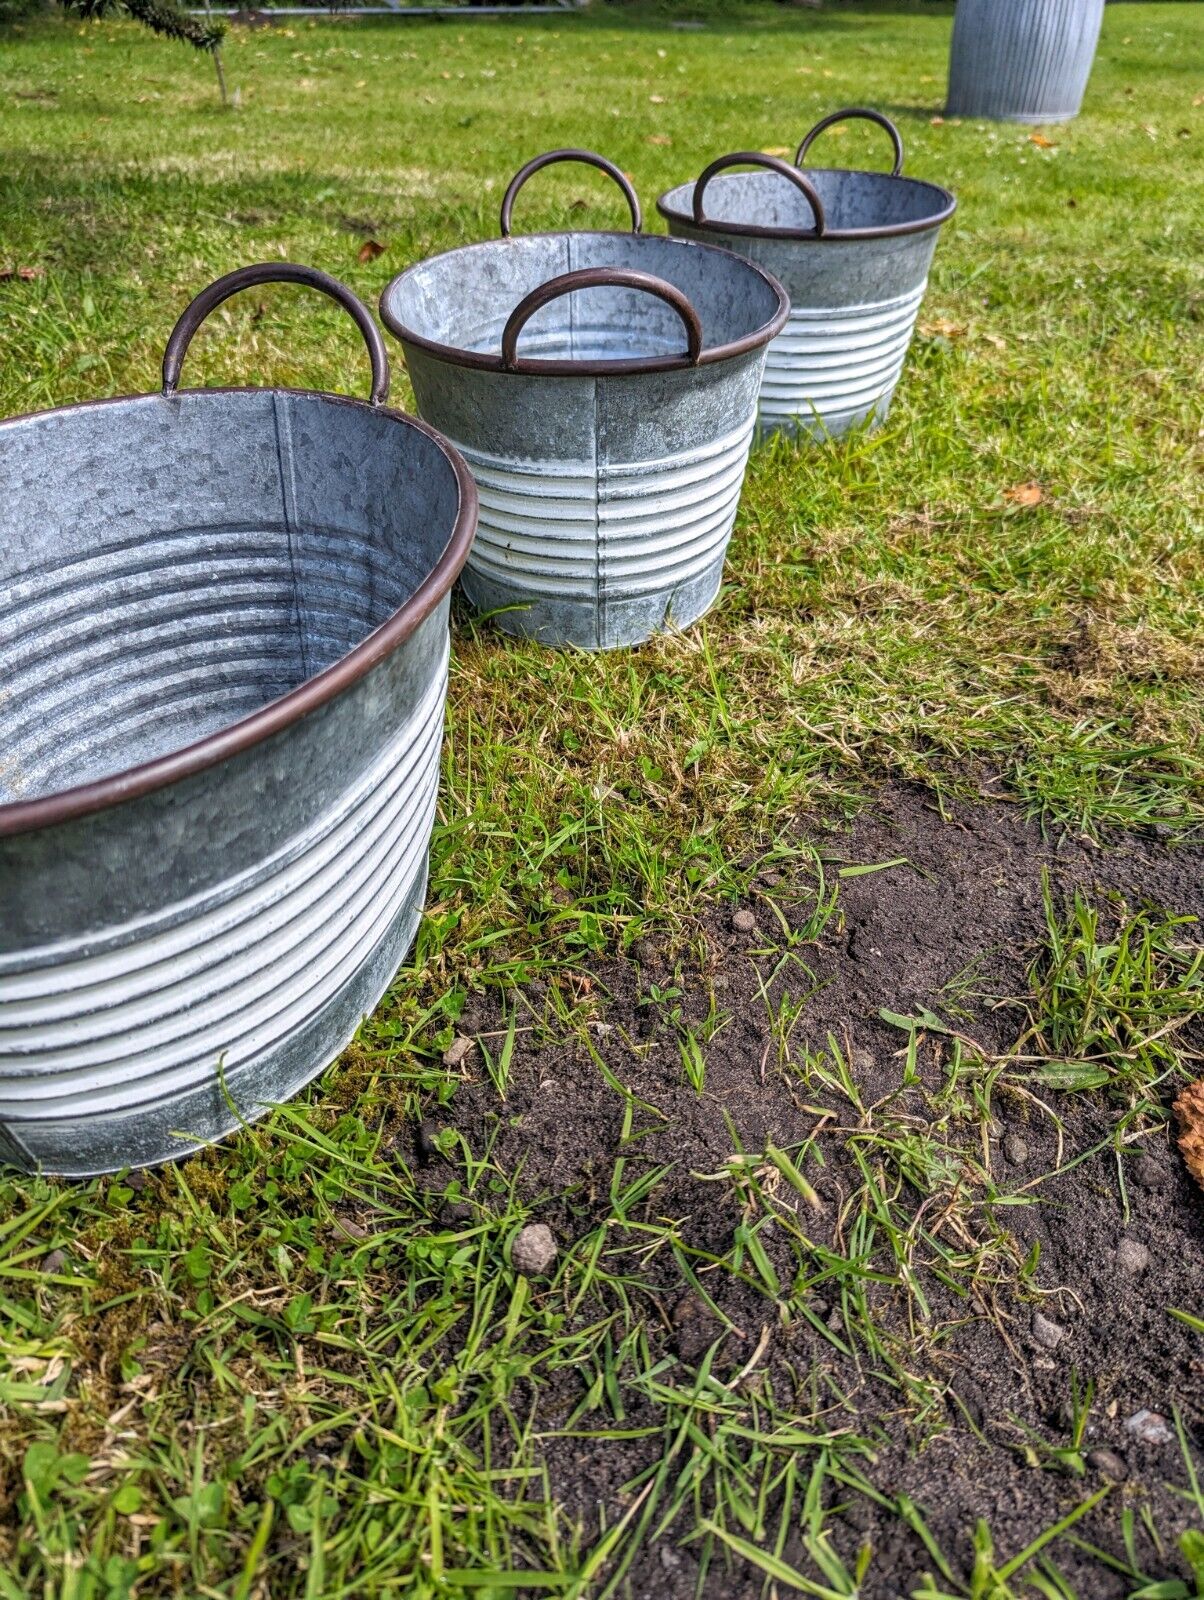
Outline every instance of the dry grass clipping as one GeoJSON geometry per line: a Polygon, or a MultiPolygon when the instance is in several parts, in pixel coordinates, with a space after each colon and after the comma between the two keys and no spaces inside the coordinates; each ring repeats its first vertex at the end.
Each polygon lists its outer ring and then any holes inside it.
{"type": "Polygon", "coordinates": [[[1204,1077],[1189,1085],[1174,1103],[1174,1110],[1180,1126],[1179,1147],[1183,1154],[1189,1171],[1203,1191],[1204,1189],[1204,1077]]]}

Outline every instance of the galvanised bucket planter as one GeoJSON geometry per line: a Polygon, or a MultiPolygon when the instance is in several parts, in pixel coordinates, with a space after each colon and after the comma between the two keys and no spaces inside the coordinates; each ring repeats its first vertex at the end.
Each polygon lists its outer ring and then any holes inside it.
{"type": "Polygon", "coordinates": [[[363,304],[324,273],[277,263],[238,271],[212,285],[184,312],[165,350],[162,393],[67,407],[0,423],[0,1158],[24,1168],[78,1176],[165,1161],[220,1137],[296,1091],[341,1049],[393,977],[419,921],[436,794],[447,666],[449,594],[475,531],[476,490],[462,461],[429,427],[386,408],[389,369],[380,334],[363,304]],[[205,315],[239,289],[276,280],[307,284],[337,299],[356,319],[372,356],[372,402],[284,389],[176,389],[184,352],[205,315]]]}
{"type": "Polygon", "coordinates": [[[1069,120],[1078,114],[1093,63],[1106,0],[958,0],[952,34],[946,114],[1037,124],[1069,120]]]}
{"type": "Polygon", "coordinates": [[[956,201],[948,191],[930,183],[902,177],[903,145],[894,123],[876,111],[850,107],[825,117],[802,139],[794,166],[760,152],[739,152],[714,160],[696,181],[662,194],[657,206],[674,236],[716,244],[743,254],[779,279],[792,300],[788,324],[769,347],[760,397],[761,428],[835,438],[862,424],[875,425],[885,418],[909,348],[941,225],[953,213],[956,201]],[[891,173],[801,167],[813,140],[825,129],[847,118],[863,118],[881,125],[891,136],[895,157],[891,173]],[[728,169],[749,166],[767,170],[734,172],[728,169]]]}
{"type": "Polygon", "coordinates": [[[715,601],[747,463],[766,346],[787,317],[786,294],[766,272],[731,254],[639,233],[639,203],[619,169],[589,151],[553,151],[533,160],[514,177],[503,202],[500,239],[455,250],[412,267],[388,284],[381,299],[381,316],[403,346],[420,413],[456,443],[478,481],[481,523],[461,581],[469,600],[506,629],[553,645],[600,649],[636,645],[668,626],[687,627],[715,601]],[[635,233],[569,232],[510,237],[513,198],[530,175],[553,161],[584,160],[614,176],[628,198],[635,233]]]}

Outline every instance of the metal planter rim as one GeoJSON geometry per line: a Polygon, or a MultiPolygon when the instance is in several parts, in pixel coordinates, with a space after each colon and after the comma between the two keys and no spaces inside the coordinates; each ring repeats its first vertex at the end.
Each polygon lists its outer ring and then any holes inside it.
{"type": "MultiPolygon", "coordinates": [[[[693,251],[708,250],[732,259],[761,278],[777,298],[777,312],[751,336],[702,349],[696,362],[686,355],[629,358],[616,360],[528,359],[517,373],[505,364],[502,354],[473,351],[435,341],[416,332],[393,314],[388,302],[406,277],[434,261],[444,261],[483,249],[495,249],[508,243],[508,237],[470,244],[418,261],[395,276],[385,287],[379,300],[379,314],[385,325],[398,339],[453,365],[514,375],[539,376],[621,377],[706,366],[741,356],[764,346],[784,328],[790,311],[790,299],[777,279],[762,267],[722,247],[655,235],[659,243],[693,251]]],[[[616,238],[629,242],[634,235],[617,230],[588,230],[592,238],[616,238]]],[[[565,229],[520,236],[524,240],[565,238],[565,229]]]]}
{"type": "MultiPolygon", "coordinates": [[[[200,740],[98,780],[25,801],[0,804],[0,837],[29,833],[102,811],[159,790],[241,753],[286,728],[343,693],[407,640],[450,590],[467,559],[476,528],[478,497],[474,480],[461,456],[432,426],[393,408],[348,396],[304,389],[247,386],[173,390],[190,396],[264,393],[301,395],[386,416],[429,437],[455,471],[460,501],[450,537],[435,565],[402,606],[338,661],[257,711],[200,740]]],[[[0,441],[5,429],[44,417],[72,414],[121,403],[172,404],[173,394],[151,393],[141,396],[120,396],[18,416],[0,422],[0,441]]]]}
{"type": "Polygon", "coordinates": [[[904,236],[926,232],[942,225],[956,210],[956,198],[940,185],[903,176],[904,146],[898,128],[890,118],[878,110],[863,106],[847,106],[822,117],[799,142],[792,166],[761,151],[749,150],[718,158],[705,169],[692,188],[693,210],[685,213],[668,204],[669,196],[689,185],[676,185],[657,199],[657,210],[668,222],[683,222],[695,229],[742,237],[800,240],[812,242],[863,240],[904,236]],[[753,164],[776,171],[804,190],[816,216],[813,229],[764,226],[753,223],[706,218],[702,213],[701,193],[712,176],[730,167],[753,164]],[[862,227],[828,229],[819,196],[808,180],[814,173],[832,177],[867,176],[901,184],[915,191],[926,191],[932,200],[929,214],[901,222],[862,227]],[[846,120],[865,120],[882,128],[890,136],[895,160],[889,173],[868,169],[822,168],[803,164],[812,144],[826,129],[846,120]]]}
{"type": "MultiPolygon", "coordinates": [[[[949,191],[929,181],[899,176],[893,181],[929,191],[936,208],[931,215],[907,222],[876,227],[825,230],[821,235],[810,229],[788,229],[706,218],[699,224],[690,211],[677,209],[665,202],[674,189],[667,190],[656,202],[658,213],[667,221],[676,221],[729,236],[802,240],[819,244],[892,237],[921,233],[939,227],[953,215],[957,205],[956,197],[949,191]]],[[[868,169],[849,169],[808,167],[805,172],[847,176],[868,169]]],[[[874,172],[872,176],[889,177],[893,175],[874,172]]]]}

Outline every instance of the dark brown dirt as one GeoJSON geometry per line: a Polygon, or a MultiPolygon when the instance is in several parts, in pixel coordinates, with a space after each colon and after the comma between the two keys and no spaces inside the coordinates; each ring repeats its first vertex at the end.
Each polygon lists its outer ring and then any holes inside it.
{"type": "MultiPolygon", "coordinates": [[[[996,1272],[967,1301],[916,1260],[931,1316],[911,1337],[898,1284],[871,1285],[872,1314],[924,1386],[909,1397],[880,1376],[831,1282],[808,1292],[813,1311],[849,1345],[845,1355],[801,1317],[784,1326],[770,1301],[722,1272],[706,1281],[731,1325],[715,1366],[726,1377],[742,1368],[767,1325],[771,1342],[758,1368],[794,1416],[809,1415],[808,1385],[815,1377],[852,1397],[843,1425],[877,1444],[860,1468],[881,1493],[915,1500],[962,1583],[969,1577],[975,1519],[988,1521],[1002,1563],[1122,1469],[1125,1480],[1074,1531],[1125,1564],[1120,1513],[1129,1506],[1138,1522],[1136,1553],[1145,1579],[1188,1578],[1175,1544],[1194,1512],[1168,1485],[1187,1481],[1178,1442],[1139,1443],[1124,1422],[1143,1407],[1169,1417],[1177,1406],[1197,1450],[1204,1447],[1204,1340],[1167,1314],[1170,1306],[1204,1315],[1204,1199],[1189,1181],[1167,1129],[1136,1123],[1125,1146],[1074,1159],[1112,1137],[1122,1107],[1099,1094],[1064,1094],[1024,1080],[994,1089],[989,1127],[965,1117],[939,1133],[954,1155],[951,1187],[936,1178],[927,1210],[957,1203],[957,1138],[1007,1194],[1023,1193],[1033,1203],[974,1208],[976,1236],[1003,1230],[996,1272]],[[1032,1440],[1068,1446],[1072,1373],[1095,1390],[1083,1450],[1097,1452],[1082,1478],[1060,1469],[1032,1440]],[[1033,1335],[1037,1309],[1063,1331],[1052,1350],[1033,1335]],[[1147,1509],[1163,1541],[1160,1548],[1141,1527],[1147,1509]],[[1039,1244],[1039,1260],[1027,1281],[1019,1268],[1039,1244]]],[[[757,975],[772,973],[784,935],[773,905],[797,928],[813,908],[811,875],[763,874],[748,905],[758,930],[737,932],[728,906],[705,925],[705,958],[641,948],[637,960],[597,964],[594,1047],[614,1075],[648,1108],[637,1118],[646,1135],[626,1148],[628,1179],[651,1164],[673,1164],[637,1215],[679,1221],[682,1238],[724,1256],[742,1217],[730,1183],[704,1182],[732,1157],[734,1128],[744,1152],[799,1145],[830,1112],[807,1170],[825,1209],[804,1219],[812,1239],[848,1250],[843,1205],[861,1180],[848,1152],[851,1131],[869,1126],[922,1137],[936,1125],[952,1042],[932,1032],[920,1037],[920,1084],[903,1085],[905,1033],[878,1016],[930,1008],[992,1053],[1008,1051],[1023,1031],[1027,967],[1042,936],[1041,866],[1056,887],[1204,916],[1204,853],[1132,835],[1104,849],[1077,838],[1050,839],[1005,802],[955,806],[945,821],[928,793],[894,787],[849,831],[816,838],[830,869],[906,857],[910,865],[842,880],[837,913],[805,958],[815,982],[790,1039],[794,1061],[839,1041],[867,1112],[779,1061],[757,975]],[[706,1048],[705,1093],[686,1084],[672,1027],[646,998],[651,984],[680,987],[684,1016],[700,1021],[711,993],[730,1019],[706,1048]],[[973,964],[972,993],[946,988],[973,964]]],[[[476,1148],[496,1133],[499,1163],[521,1171],[534,1216],[551,1224],[564,1249],[609,1213],[606,1188],[619,1148],[623,1102],[585,1051],[536,1033],[520,1035],[506,1107],[486,1080],[464,1086],[453,1118],[476,1148]]],[[[906,1596],[933,1562],[916,1536],[892,1513],[852,1493],[830,1525],[846,1560],[868,1539],[875,1552],[862,1594],[872,1600],[906,1596]]],[[[548,1448],[553,1485],[569,1511],[596,1529],[599,1501],[621,1513],[620,1487],[655,1455],[656,1444],[557,1441],[548,1448]]],[[[657,1304],[648,1306],[651,1349],[676,1358],[684,1382],[723,1326],[691,1295],[662,1251],[657,1304]]],[[[698,1586],[697,1544],[677,1544],[691,1530],[681,1524],[636,1560],[623,1594],[685,1600],[698,1586]]],[[[1126,1595],[1139,1585],[1063,1539],[1054,1552],[1061,1571],[1090,1600],[1126,1595]]],[[[701,1592],[728,1600],[761,1595],[764,1574],[713,1565],[701,1592]]],[[[581,1396],[571,1383],[544,1395],[543,1425],[552,1428],[581,1396]]],[[[787,1286],[797,1265],[769,1228],[761,1235],[787,1286]]],[[[499,1027],[498,1009],[479,999],[465,1020],[470,1032],[499,1027]]],[[[797,999],[812,987],[796,964],[769,991],[775,1006],[784,984],[797,999]]],[[[899,1203],[915,1214],[923,1197],[902,1178],[899,1203]]],[[[818,1578],[797,1542],[783,1555],[818,1578]]],[[[546,1015],[540,985],[524,998],[546,1015]]],[[[1201,1049],[1198,1021],[1185,1043],[1201,1049]]]]}

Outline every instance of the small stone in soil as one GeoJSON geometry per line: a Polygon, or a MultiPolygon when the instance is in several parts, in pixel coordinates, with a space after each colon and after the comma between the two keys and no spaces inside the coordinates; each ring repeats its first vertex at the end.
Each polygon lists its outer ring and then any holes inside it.
{"type": "Polygon", "coordinates": [[[1116,1452],[1100,1448],[1088,1452],[1086,1458],[1087,1465],[1113,1482],[1122,1482],[1127,1478],[1128,1470],[1125,1461],[1116,1452]]]}
{"type": "Polygon", "coordinates": [[[1026,1141],[1016,1133],[1008,1133],[1004,1139],[1003,1144],[1004,1155],[1011,1164],[1019,1166],[1024,1164],[1028,1160],[1029,1150],[1026,1141]]]}
{"type": "Polygon", "coordinates": [[[136,1192],[141,1192],[145,1189],[147,1180],[145,1172],[139,1170],[129,1173],[126,1178],[126,1184],[136,1192]]]}
{"type": "Polygon", "coordinates": [[[1166,1186],[1169,1176],[1163,1164],[1149,1155],[1142,1155],[1132,1164],[1131,1175],[1137,1184],[1146,1189],[1159,1190],[1166,1186]]]}
{"type": "Polygon", "coordinates": [[[444,1053],[443,1058],[444,1064],[450,1067],[458,1066],[465,1060],[473,1047],[474,1041],[471,1037],[465,1034],[457,1034],[444,1053]]]}
{"type": "Polygon", "coordinates": [[[1124,1426],[1126,1430],[1140,1442],[1149,1445],[1164,1445],[1172,1442],[1174,1435],[1165,1417],[1155,1412],[1143,1408],[1126,1419],[1124,1426]]]}
{"type": "Polygon", "coordinates": [[[424,1163],[428,1163],[440,1155],[437,1142],[440,1131],[436,1125],[429,1121],[423,1121],[419,1126],[416,1136],[417,1149],[420,1160],[424,1163]]]}
{"type": "Polygon", "coordinates": [[[525,1226],[516,1237],[511,1247],[511,1263],[515,1270],[527,1277],[544,1276],[556,1261],[557,1246],[551,1230],[545,1223],[533,1223],[525,1226]]]}
{"type": "Polygon", "coordinates": [[[868,1532],[874,1525],[874,1513],[870,1504],[862,1497],[858,1496],[852,1500],[843,1513],[844,1519],[851,1527],[860,1532],[868,1532]]]}
{"type": "Polygon", "coordinates": [[[66,1255],[61,1249],[55,1249],[48,1253],[41,1263],[42,1270],[49,1275],[59,1274],[62,1270],[66,1263],[66,1255]]]}
{"type": "Polygon", "coordinates": [[[1057,1323],[1037,1311],[1032,1318],[1032,1335],[1037,1344],[1046,1349],[1051,1350],[1055,1349],[1064,1336],[1065,1330],[1057,1323]]]}
{"type": "Polygon", "coordinates": [[[756,919],[751,911],[741,908],[734,913],[731,920],[732,929],[740,933],[751,933],[756,931],[757,924],[756,919]]]}
{"type": "Polygon", "coordinates": [[[690,1290],[678,1300],[671,1315],[674,1347],[679,1358],[688,1363],[696,1362],[721,1334],[721,1325],[705,1301],[690,1290]]]}
{"type": "Polygon", "coordinates": [[[763,874],[761,880],[767,887],[776,887],[782,882],[782,878],[781,874],[775,871],[770,871],[763,874]]]}
{"type": "Polygon", "coordinates": [[[1121,1239],[1116,1252],[1116,1260],[1118,1265],[1128,1272],[1135,1275],[1144,1271],[1149,1266],[1150,1252],[1145,1245],[1134,1239],[1126,1236],[1121,1239]]]}

